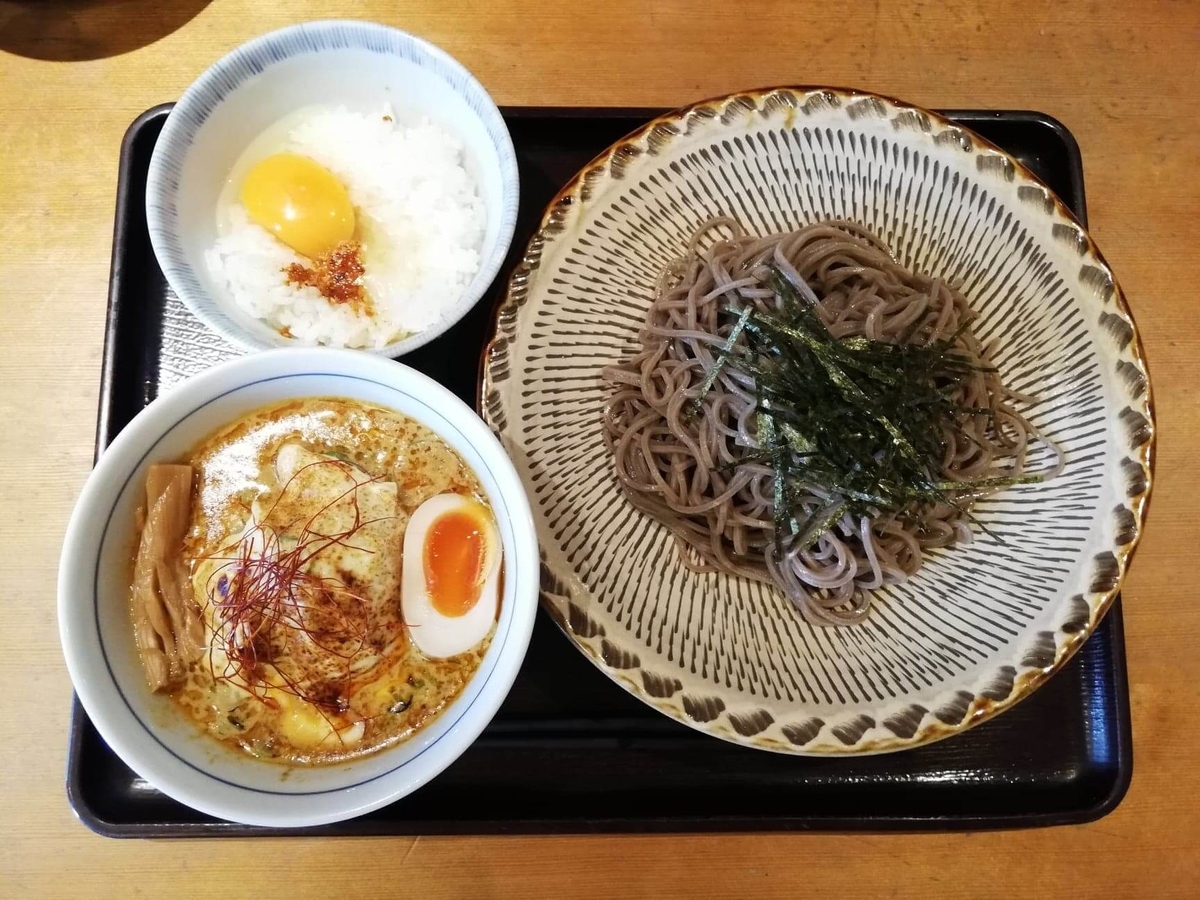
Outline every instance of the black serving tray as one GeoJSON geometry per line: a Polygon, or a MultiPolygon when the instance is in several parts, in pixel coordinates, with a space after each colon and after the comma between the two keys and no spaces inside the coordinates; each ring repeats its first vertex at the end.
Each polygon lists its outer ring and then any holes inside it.
{"type": "MultiPolygon", "coordinates": [[[[625,831],[878,830],[960,830],[1078,823],[1104,816],[1122,800],[1132,776],[1132,746],[1121,610],[1119,599],[1089,641],[1050,683],[1005,714],[953,739],[898,754],[842,759],[800,758],[747,749],[702,735],[651,710],[613,684],[579,653],[545,615],[539,615],[528,655],[510,695],[490,726],[456,763],[415,794],[360,819],[291,833],[330,835],[625,831]]],[[[148,241],[143,203],[149,157],[170,107],[150,109],[131,125],[122,147],[97,438],[98,453],[160,390],[234,352],[194,321],[168,289],[148,241]]],[[[117,837],[242,836],[279,833],[215,820],[166,798],[133,773],[106,747],[76,700],[72,720],[67,789],[71,805],[84,824],[100,834],[117,837]]],[[[519,161],[522,192],[515,240],[505,272],[512,267],[551,197],[584,163],[654,114],[649,110],[506,109],[519,161]]],[[[951,111],[947,115],[1006,149],[1036,173],[1086,222],[1081,160],[1076,142],[1063,125],[1037,112],[951,111]]],[[[404,358],[474,404],[480,351],[505,284],[498,279],[489,297],[448,334],[404,358]]]]}

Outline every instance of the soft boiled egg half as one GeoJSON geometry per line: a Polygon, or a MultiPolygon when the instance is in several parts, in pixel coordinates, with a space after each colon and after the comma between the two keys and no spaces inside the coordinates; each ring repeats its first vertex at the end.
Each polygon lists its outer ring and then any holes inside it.
{"type": "Polygon", "coordinates": [[[469,651],[486,638],[497,618],[502,558],[500,539],[492,514],[482,503],[464,495],[449,493],[435,496],[418,506],[411,517],[404,536],[401,588],[402,613],[413,643],[428,657],[445,658],[469,651]]]}

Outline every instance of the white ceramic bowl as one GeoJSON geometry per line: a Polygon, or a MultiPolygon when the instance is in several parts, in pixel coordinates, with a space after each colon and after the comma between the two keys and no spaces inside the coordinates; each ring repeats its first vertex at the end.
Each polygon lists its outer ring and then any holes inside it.
{"type": "Polygon", "coordinates": [[[529,643],[537,605],[539,557],[531,512],[519,477],[498,441],[471,409],[434,381],[399,363],[355,351],[294,347],[247,356],[208,370],[152,402],[107,447],[84,487],[69,524],[59,569],[58,608],[61,639],[72,681],[86,712],[106,742],[132,769],[165,794],[209,815],[250,824],[280,827],[316,825],[358,816],[404,796],[436,776],[465,750],[489,722],[510,689],[529,643]],[[421,421],[444,438],[476,471],[496,515],[503,542],[506,572],[497,633],[477,673],[454,702],[409,741],[359,760],[330,767],[291,768],[258,761],[203,734],[166,698],[148,690],[133,639],[129,609],[129,569],[135,517],[146,469],[151,463],[177,460],[213,430],[254,409],[289,397],[341,395],[391,408],[421,421]]]}
{"type": "Polygon", "coordinates": [[[488,93],[464,67],[440,49],[416,37],[390,27],[356,20],[304,23],[266,34],[232,51],[203,73],[180,98],[163,128],[150,163],[146,199],[147,225],[157,259],[172,289],[199,319],[231,342],[248,349],[263,349],[296,343],[241,310],[208,273],[203,254],[216,241],[216,202],[233,166],[253,139],[289,113],[310,105],[341,106],[360,112],[376,112],[388,102],[401,122],[427,117],[456,135],[464,146],[466,167],[475,179],[486,208],[487,220],[479,271],[457,303],[435,326],[378,350],[391,357],[414,350],[445,332],[472,308],[496,277],[510,246],[516,219],[519,188],[515,154],[507,126],[488,93]]]}

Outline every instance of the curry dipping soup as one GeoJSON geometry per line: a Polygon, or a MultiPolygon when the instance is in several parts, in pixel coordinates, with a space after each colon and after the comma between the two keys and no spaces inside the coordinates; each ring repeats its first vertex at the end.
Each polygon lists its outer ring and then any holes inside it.
{"type": "Polygon", "coordinates": [[[412,737],[455,700],[478,669],[494,633],[504,583],[500,534],[476,473],[439,435],[407,415],[360,400],[325,397],[288,399],[256,410],[217,430],[172,464],[151,465],[146,476],[133,553],[128,610],[147,685],[215,739],[257,758],[292,765],[328,764],[361,757],[412,737]]]}

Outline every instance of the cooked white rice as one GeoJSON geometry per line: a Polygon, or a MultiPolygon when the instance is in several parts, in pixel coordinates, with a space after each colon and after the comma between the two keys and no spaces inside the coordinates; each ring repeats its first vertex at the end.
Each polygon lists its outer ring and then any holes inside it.
{"type": "MultiPolygon", "coordinates": [[[[235,191],[219,205],[219,238],[205,257],[211,275],[245,312],[306,344],[377,348],[437,325],[457,302],[479,269],[486,212],[474,181],[463,165],[462,144],[451,134],[427,119],[408,126],[390,120],[390,110],[366,116],[341,108],[310,111],[294,119],[282,133],[267,135],[248,152],[248,165],[273,152],[296,152],[318,161],[342,181],[355,208],[364,268],[363,281],[375,315],[360,314],[346,304],[331,303],[314,288],[288,284],[284,271],[291,263],[308,261],[250,220],[235,191]]],[[[241,183],[236,167],[233,180],[241,183]]]]}

